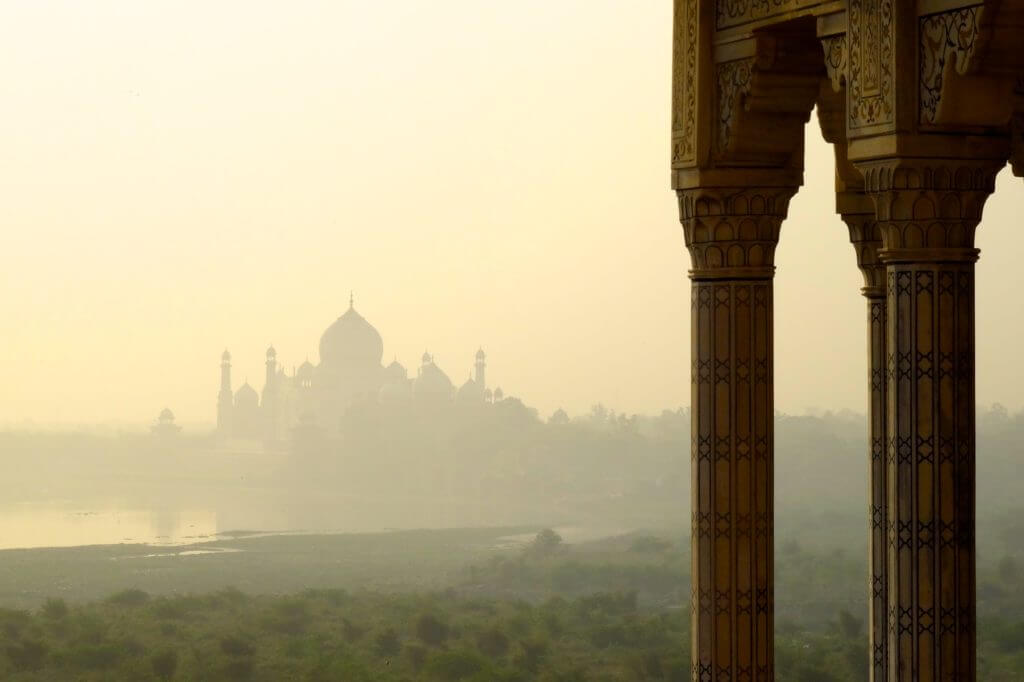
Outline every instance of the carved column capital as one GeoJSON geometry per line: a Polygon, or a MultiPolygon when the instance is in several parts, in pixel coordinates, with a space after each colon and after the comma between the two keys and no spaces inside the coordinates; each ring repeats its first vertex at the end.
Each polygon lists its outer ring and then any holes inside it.
{"type": "Polygon", "coordinates": [[[850,242],[855,250],[858,267],[864,279],[864,286],[861,291],[864,296],[870,299],[884,299],[886,290],[885,267],[879,256],[882,241],[881,234],[871,199],[863,192],[837,193],[837,206],[841,218],[848,228],[850,242]]]}
{"type": "Polygon", "coordinates": [[[864,177],[864,189],[874,200],[882,242],[880,257],[883,263],[910,262],[975,262],[979,252],[974,246],[975,229],[980,221],[985,201],[994,190],[995,176],[1005,162],[990,160],[889,158],[856,163],[864,177]]]}
{"type": "Polygon", "coordinates": [[[701,187],[677,190],[680,214],[686,244],[692,259],[691,280],[736,279],[771,279],[774,274],[774,256],[781,224],[787,213],[789,201],[797,190],[796,186],[783,187],[701,187]]]}

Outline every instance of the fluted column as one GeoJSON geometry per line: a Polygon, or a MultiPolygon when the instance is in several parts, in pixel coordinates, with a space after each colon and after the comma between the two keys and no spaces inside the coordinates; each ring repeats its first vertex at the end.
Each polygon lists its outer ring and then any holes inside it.
{"type": "Polygon", "coordinates": [[[881,236],[871,199],[862,192],[839,193],[837,202],[841,217],[848,228],[851,243],[855,249],[858,267],[863,275],[864,286],[861,290],[867,302],[868,404],[869,434],[869,600],[869,679],[873,682],[885,682],[887,665],[887,638],[886,509],[886,477],[885,454],[886,430],[886,301],[885,266],[880,262],[881,236]]]}
{"type": "Polygon", "coordinates": [[[773,262],[780,226],[795,187],[735,188],[679,189],[680,214],[692,263],[692,524],[692,679],[696,682],[770,681],[774,679],[773,632],[773,262]]]}
{"type": "Polygon", "coordinates": [[[943,680],[970,682],[976,679],[975,516],[974,268],[978,253],[974,246],[974,233],[1000,163],[953,160],[888,159],[861,164],[866,188],[875,201],[883,245],[880,255],[887,274],[887,377],[886,502],[888,585],[888,679],[893,682],[929,682],[943,680]]]}

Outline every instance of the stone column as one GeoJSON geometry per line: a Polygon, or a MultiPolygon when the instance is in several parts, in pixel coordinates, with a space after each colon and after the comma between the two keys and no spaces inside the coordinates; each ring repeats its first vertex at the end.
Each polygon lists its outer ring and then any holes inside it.
{"type": "Polygon", "coordinates": [[[893,682],[972,681],[976,679],[974,301],[975,229],[1000,164],[953,160],[887,159],[859,164],[865,178],[865,189],[874,199],[883,243],[880,258],[887,268],[887,360],[886,519],[887,529],[888,679],[893,682]]]}
{"type": "Polygon", "coordinates": [[[870,198],[862,192],[850,192],[837,195],[837,203],[840,214],[849,231],[850,240],[856,251],[857,264],[864,278],[864,286],[861,290],[867,301],[869,452],[869,613],[868,626],[870,662],[869,675],[870,682],[885,682],[887,665],[886,544],[886,480],[885,453],[886,431],[886,300],[885,267],[880,261],[881,235],[870,198]]]}
{"type": "Polygon", "coordinates": [[[774,679],[773,632],[773,262],[780,226],[796,187],[716,187],[678,190],[680,213],[692,262],[692,478],[692,679],[696,682],[770,681],[774,679]]]}

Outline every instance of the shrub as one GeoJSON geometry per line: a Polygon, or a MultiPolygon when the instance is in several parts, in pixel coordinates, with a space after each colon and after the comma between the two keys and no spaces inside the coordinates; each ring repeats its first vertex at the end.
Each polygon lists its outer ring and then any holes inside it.
{"type": "Polygon", "coordinates": [[[342,624],[342,630],[343,638],[350,644],[358,641],[367,633],[367,628],[353,624],[349,619],[344,618],[342,624]]]}
{"type": "Polygon", "coordinates": [[[404,648],[405,653],[415,671],[419,673],[422,669],[428,657],[428,651],[424,646],[417,644],[407,644],[404,648]]]}
{"type": "Polygon", "coordinates": [[[377,634],[374,643],[374,647],[378,655],[382,657],[389,658],[396,656],[401,652],[401,643],[397,634],[394,628],[389,627],[377,634]]]}
{"type": "Polygon", "coordinates": [[[17,639],[28,624],[31,623],[32,618],[28,611],[7,609],[0,609],[0,630],[5,635],[4,639],[10,640],[17,639]]]}
{"type": "Polygon", "coordinates": [[[445,643],[449,635],[449,630],[447,625],[431,614],[424,614],[419,617],[416,626],[416,633],[419,639],[429,646],[437,647],[445,643]]]}
{"type": "Polygon", "coordinates": [[[44,643],[33,640],[27,640],[22,642],[5,647],[5,651],[13,667],[20,671],[30,671],[42,669],[49,650],[44,643]]]}
{"type": "Polygon", "coordinates": [[[150,660],[151,666],[154,673],[160,680],[169,680],[173,678],[178,666],[178,655],[176,650],[165,650],[152,656],[150,660]]]}
{"type": "Polygon", "coordinates": [[[102,642],[104,643],[79,645],[67,650],[58,652],[55,655],[61,664],[73,669],[86,670],[107,670],[117,665],[124,655],[124,651],[117,644],[110,642],[102,642]]]}
{"type": "Polygon", "coordinates": [[[529,549],[534,553],[543,556],[552,554],[561,548],[563,540],[561,536],[552,529],[546,528],[539,532],[535,537],[529,549]]]}
{"type": "Polygon", "coordinates": [[[223,670],[225,678],[232,681],[243,682],[250,679],[253,675],[254,671],[254,664],[252,658],[240,658],[231,661],[225,665],[223,670]]]}
{"type": "Polygon", "coordinates": [[[486,668],[486,663],[477,653],[466,651],[445,651],[437,654],[431,659],[427,667],[428,672],[432,675],[443,680],[452,681],[463,680],[479,673],[486,668]]]}
{"type": "Polygon", "coordinates": [[[510,644],[509,638],[499,629],[495,627],[489,627],[477,635],[477,646],[482,653],[493,658],[499,658],[505,656],[509,650],[510,644]]]}
{"type": "Polygon", "coordinates": [[[153,610],[155,615],[160,618],[167,619],[184,619],[187,615],[187,610],[184,604],[179,600],[160,599],[156,604],[153,610]]]}
{"type": "Polygon", "coordinates": [[[142,590],[136,589],[127,589],[110,596],[107,600],[109,603],[124,606],[136,606],[144,604],[149,601],[150,595],[142,590]]]}
{"type": "Polygon", "coordinates": [[[280,633],[297,635],[305,632],[310,620],[306,601],[292,599],[276,604],[266,622],[267,628],[280,633]]]}
{"type": "Polygon", "coordinates": [[[540,665],[547,654],[548,650],[547,642],[539,639],[527,639],[519,642],[520,650],[515,658],[514,663],[516,666],[532,673],[536,673],[540,665]]]}
{"type": "Polygon", "coordinates": [[[247,656],[252,656],[254,652],[252,645],[238,637],[229,636],[221,639],[220,644],[220,648],[226,655],[242,657],[247,656]]]}
{"type": "Polygon", "coordinates": [[[47,618],[53,620],[59,620],[65,618],[69,611],[67,604],[63,599],[57,598],[48,598],[41,609],[42,615],[47,618]]]}

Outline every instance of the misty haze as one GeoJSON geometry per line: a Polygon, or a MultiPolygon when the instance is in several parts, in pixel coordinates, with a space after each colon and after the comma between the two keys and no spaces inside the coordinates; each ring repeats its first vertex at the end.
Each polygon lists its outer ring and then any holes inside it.
{"type": "MultiPolygon", "coordinates": [[[[11,0],[0,7],[0,50],[4,57],[0,302],[5,370],[0,377],[0,680],[689,681],[871,682],[1024,681],[1023,298],[1019,292],[1024,159],[1024,56],[1006,35],[1024,13],[1020,0],[939,3],[892,29],[898,60],[939,43],[951,67],[921,58],[921,87],[883,64],[876,94],[848,55],[870,36],[850,2],[729,3],[724,0],[449,2],[144,3],[11,0]],[[919,98],[922,138],[888,144],[919,123],[883,126],[887,96],[909,111],[903,91],[919,98]]],[[[888,27],[892,2],[859,11],[888,27]]]]}

